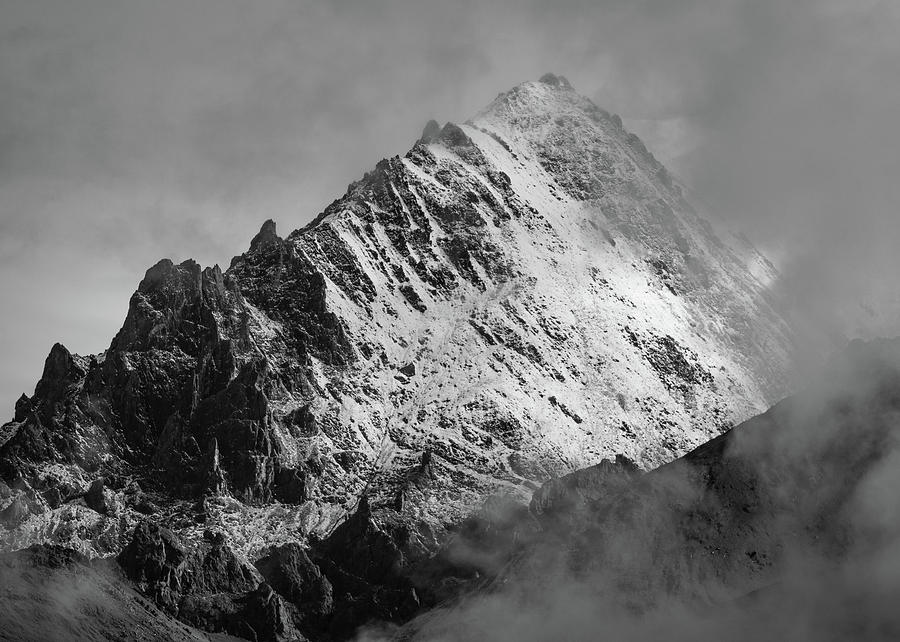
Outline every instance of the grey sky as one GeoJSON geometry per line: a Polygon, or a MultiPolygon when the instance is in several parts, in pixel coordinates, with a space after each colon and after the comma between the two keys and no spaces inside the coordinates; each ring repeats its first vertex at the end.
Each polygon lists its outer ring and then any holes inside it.
{"type": "Polygon", "coordinates": [[[863,322],[878,332],[893,332],[897,299],[900,181],[898,9],[894,3],[865,0],[520,0],[429,2],[418,0],[247,1],[0,0],[0,300],[4,301],[0,334],[0,415],[7,417],[17,394],[32,391],[48,349],[57,339],[80,354],[103,350],[121,323],[129,297],[147,267],[163,256],[227,265],[266,218],[275,218],[283,232],[307,222],[380,158],[406,151],[428,119],[463,120],[510,86],[550,70],[567,75],[577,89],[650,132],[662,131],[674,142],[663,151],[715,209],[773,252],[786,270],[788,291],[802,308],[851,326],[863,322]],[[882,318],[860,314],[855,295],[865,285],[883,305],[882,318]]]}

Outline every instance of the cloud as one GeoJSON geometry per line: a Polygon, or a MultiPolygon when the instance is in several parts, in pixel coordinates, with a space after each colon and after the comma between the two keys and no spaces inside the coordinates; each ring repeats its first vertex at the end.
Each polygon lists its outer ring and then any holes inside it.
{"type": "Polygon", "coordinates": [[[119,325],[127,298],[146,267],[162,257],[224,263],[243,249],[263,219],[274,218],[284,231],[302,226],[380,158],[406,151],[428,118],[462,121],[502,90],[551,70],[566,74],[578,88],[658,141],[677,141],[675,169],[689,179],[714,213],[732,221],[774,254],[785,271],[784,298],[813,318],[825,319],[840,332],[886,333],[896,331],[900,300],[890,275],[899,268],[893,247],[900,237],[896,175],[900,169],[900,130],[893,125],[900,89],[894,78],[898,14],[891,2],[824,0],[558,0],[427,2],[404,0],[318,2],[211,0],[122,3],[109,0],[9,0],[0,11],[0,294],[7,310],[1,342],[5,374],[0,407],[8,407],[22,389],[29,391],[48,346],[60,339],[81,352],[102,350],[119,325]],[[98,282],[115,289],[101,293],[104,307],[91,312],[103,321],[79,320],[78,302],[96,298],[98,282]],[[678,136],[654,135],[663,123],[678,126],[678,136]],[[63,304],[45,312],[40,301],[57,299],[63,304]]]}

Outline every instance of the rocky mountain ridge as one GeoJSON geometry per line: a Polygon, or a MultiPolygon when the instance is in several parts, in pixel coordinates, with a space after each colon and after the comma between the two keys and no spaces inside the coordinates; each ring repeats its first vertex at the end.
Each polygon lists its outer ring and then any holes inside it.
{"type": "Polygon", "coordinates": [[[18,400],[14,420],[0,427],[0,543],[9,551],[35,544],[62,544],[94,558],[122,554],[142,520],[167,526],[186,549],[205,549],[208,531],[223,533],[237,558],[251,560],[273,555],[272,548],[302,542],[343,582],[336,603],[413,611],[410,579],[392,571],[373,585],[349,580],[368,565],[364,552],[338,563],[350,530],[375,548],[389,570],[424,563],[488,496],[507,496],[520,508],[546,480],[618,456],[645,470],[664,464],[763,408],[784,393],[793,339],[767,293],[776,272],[750,245],[716,231],[686,200],[684,190],[615,116],[584,99],[561,77],[549,75],[506,92],[465,125],[430,123],[408,154],[382,161],[307,226],[281,238],[270,220],[226,271],[164,260],[149,269],[132,297],[123,326],[104,353],[84,358],[54,345],[34,394],[18,400]]]}

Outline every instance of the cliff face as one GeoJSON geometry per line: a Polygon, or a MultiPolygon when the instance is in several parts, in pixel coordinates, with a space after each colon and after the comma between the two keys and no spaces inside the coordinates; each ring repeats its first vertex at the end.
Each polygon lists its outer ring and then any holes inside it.
{"type": "Polygon", "coordinates": [[[526,500],[546,479],[620,455],[646,469],[665,463],[743,420],[783,394],[792,337],[766,297],[774,270],[749,244],[717,232],[687,202],[683,189],[620,122],[575,92],[564,79],[550,75],[502,94],[479,115],[462,125],[431,123],[407,155],[382,161],[307,226],[281,239],[270,221],[226,270],[164,260],[149,270],[131,300],[127,319],[105,353],[83,358],[54,345],[33,396],[19,399],[14,420],[0,428],[4,549],[40,542],[64,543],[92,556],[117,553],[143,514],[165,522],[188,541],[200,541],[205,528],[222,528],[238,553],[255,557],[271,544],[330,535],[365,496],[372,515],[415,526],[412,549],[432,550],[448,526],[458,522],[485,497],[498,491],[526,500]]]}

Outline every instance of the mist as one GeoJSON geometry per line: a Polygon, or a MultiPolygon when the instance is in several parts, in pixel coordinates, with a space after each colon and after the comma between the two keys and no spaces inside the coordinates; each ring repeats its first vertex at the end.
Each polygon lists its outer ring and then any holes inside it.
{"type": "Polygon", "coordinates": [[[401,0],[316,3],[215,1],[135,3],[8,0],[0,9],[0,295],[4,303],[0,405],[10,414],[14,398],[32,390],[50,345],[59,340],[78,353],[101,352],[123,320],[128,298],[145,270],[163,256],[224,265],[244,248],[263,220],[273,217],[283,232],[303,225],[380,158],[406,152],[428,118],[462,121],[514,84],[554,70],[646,138],[649,147],[689,184],[705,209],[743,231],[773,258],[785,276],[776,287],[804,321],[839,337],[896,334],[900,298],[895,285],[900,219],[897,215],[900,132],[894,125],[900,91],[896,81],[898,9],[892,3],[872,1],[640,0],[423,3],[401,0]]]}

